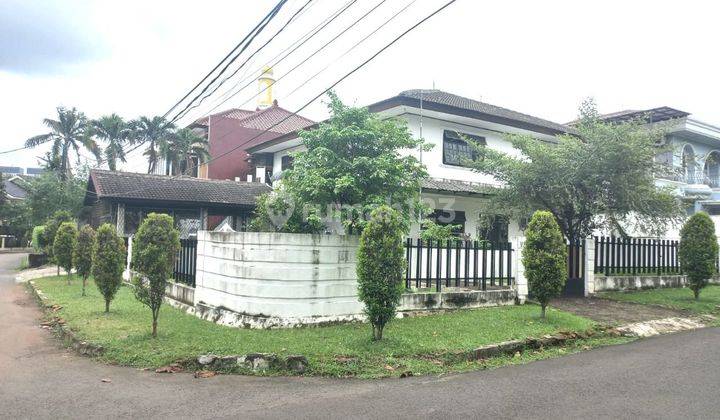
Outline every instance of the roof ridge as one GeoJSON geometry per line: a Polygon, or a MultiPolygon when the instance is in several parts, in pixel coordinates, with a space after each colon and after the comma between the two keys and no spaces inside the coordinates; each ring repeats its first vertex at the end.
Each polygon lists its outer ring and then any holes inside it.
{"type": "MultiPolygon", "coordinates": [[[[96,173],[123,176],[132,176],[166,180],[173,179],[178,179],[201,182],[232,183],[236,184],[239,183],[243,183],[247,184],[249,182],[243,181],[238,181],[227,179],[222,179],[200,178],[187,175],[183,175],[177,176],[171,175],[149,174],[136,172],[118,171],[114,171],[103,169],[91,169],[91,173],[96,173]]],[[[260,184],[258,181],[254,183],[260,184]]]]}
{"type": "Polygon", "coordinates": [[[496,108],[513,113],[518,114],[535,119],[540,120],[561,126],[565,126],[565,124],[559,123],[545,118],[539,117],[522,112],[507,108],[501,106],[478,100],[464,96],[441,90],[437,89],[413,89],[400,92],[399,96],[408,96],[407,93],[410,92],[428,92],[441,93],[477,103],[482,104],[496,108]]]}

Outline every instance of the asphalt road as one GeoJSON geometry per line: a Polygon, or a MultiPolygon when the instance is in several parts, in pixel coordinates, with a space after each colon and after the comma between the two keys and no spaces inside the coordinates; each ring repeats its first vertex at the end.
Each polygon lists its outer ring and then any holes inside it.
{"type": "Polygon", "coordinates": [[[494,370],[447,376],[370,381],[315,378],[260,378],[229,375],[197,380],[188,374],[159,374],[100,364],[62,349],[49,332],[37,326],[38,309],[23,287],[13,283],[13,270],[18,264],[20,255],[0,255],[0,418],[189,418],[343,418],[720,418],[720,329],[707,329],[647,339],[630,344],[598,349],[561,358],[494,370]]]}

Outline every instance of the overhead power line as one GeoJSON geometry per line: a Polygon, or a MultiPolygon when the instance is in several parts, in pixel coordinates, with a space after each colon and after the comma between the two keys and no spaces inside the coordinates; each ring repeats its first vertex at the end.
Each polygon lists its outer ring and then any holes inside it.
{"type": "MultiPolygon", "coordinates": [[[[388,0],[381,0],[373,7],[328,41],[309,55],[309,56],[293,67],[279,78],[246,101],[240,106],[243,106],[253,98],[264,92],[276,83],[303,65],[308,61],[334,42],[348,31],[354,27],[388,0]]],[[[219,104],[216,107],[216,108],[239,93],[253,82],[249,82],[219,104]]]]}
{"type": "MultiPolygon", "coordinates": [[[[345,4],[316,26],[302,36],[294,43],[266,63],[265,66],[275,67],[286,59],[341,15],[357,2],[357,0],[350,0],[345,4]],[[278,59],[281,55],[283,56],[278,59]]],[[[242,83],[251,80],[250,84],[255,81],[253,78],[264,66],[250,73],[250,77],[239,80],[230,88],[223,93],[220,98],[221,102],[216,105],[206,113],[211,113],[226,101],[227,95],[242,83]]],[[[248,83],[239,90],[241,90],[248,86],[248,83]]]]}
{"type": "Polygon", "coordinates": [[[198,106],[208,97],[211,95],[230,78],[234,76],[237,72],[245,66],[251,58],[261,51],[281,33],[287,28],[287,27],[297,16],[312,0],[308,0],[296,13],[292,15],[286,23],[282,27],[254,52],[238,67],[228,76],[221,80],[211,91],[206,94],[205,93],[222,75],[250,45],[257,35],[259,35],[262,31],[277,13],[277,12],[255,33],[245,46],[234,56],[214,79],[208,83],[198,95],[191,101],[187,105],[184,109],[176,114],[169,122],[173,123],[184,116],[188,110],[198,106]]]}
{"type": "MultiPolygon", "coordinates": [[[[277,126],[283,123],[289,119],[296,116],[303,110],[322,96],[369,63],[408,34],[427,21],[457,1],[455,0],[450,0],[437,9],[414,24],[397,36],[367,59],[355,67],[311,99],[298,109],[253,137],[243,142],[215,157],[201,164],[192,166],[186,169],[191,170],[203,165],[216,161],[230,154],[270,131],[277,126]]],[[[138,188],[119,195],[123,196],[145,190],[146,188],[138,188]]],[[[173,179],[177,179],[181,176],[171,176],[163,181],[168,181],[173,179]]]]}
{"type": "Polygon", "coordinates": [[[256,32],[265,21],[269,19],[277,13],[287,0],[280,0],[252,30],[246,34],[244,38],[219,62],[191,89],[167,111],[163,114],[163,118],[167,118],[168,115],[186,99],[197,89],[224,63],[256,32]]]}

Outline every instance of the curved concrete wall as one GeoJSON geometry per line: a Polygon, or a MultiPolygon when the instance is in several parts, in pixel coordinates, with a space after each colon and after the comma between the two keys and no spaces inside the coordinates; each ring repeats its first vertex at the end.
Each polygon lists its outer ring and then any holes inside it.
{"type": "Polygon", "coordinates": [[[202,231],[198,233],[197,267],[195,304],[228,309],[240,314],[261,317],[303,320],[314,318],[325,320],[341,319],[362,314],[363,307],[357,298],[356,257],[359,237],[352,236],[295,234],[256,232],[235,232],[231,233],[202,231]]]}

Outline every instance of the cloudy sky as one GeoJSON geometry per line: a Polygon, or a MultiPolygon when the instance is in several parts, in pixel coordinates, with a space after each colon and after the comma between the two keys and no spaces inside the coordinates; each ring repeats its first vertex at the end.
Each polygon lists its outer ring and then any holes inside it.
{"type": "MultiPolygon", "coordinates": [[[[717,6],[708,1],[537,1],[507,0],[499,2],[459,0],[338,86],[336,90],[346,102],[365,105],[411,88],[437,88],[559,122],[571,121],[582,98],[594,96],[601,112],[667,106],[682,109],[709,123],[720,125],[717,102],[720,97],[717,6]]],[[[21,147],[27,137],[46,132],[41,119],[54,116],[56,106],[76,107],[92,117],[115,112],[129,119],[142,115],[162,115],[213,66],[274,6],[275,0],[233,1],[198,1],[2,0],[0,7],[0,110],[4,124],[0,141],[0,151],[21,147]]],[[[281,106],[295,110],[446,0],[386,0],[367,17],[295,71],[290,70],[382,0],[360,0],[297,51],[274,66],[276,77],[283,77],[274,88],[281,106]],[[409,7],[357,48],[345,51],[410,3],[409,7]]],[[[181,121],[186,123],[208,112],[233,107],[255,107],[255,83],[233,96],[220,94],[255,78],[260,68],[349,0],[313,0],[294,22],[210,98],[181,121]]],[[[269,38],[306,0],[291,0],[241,59],[269,38]]],[[[0,165],[34,166],[43,148],[0,154],[0,165]]],[[[301,113],[318,120],[326,115],[323,103],[315,103],[301,113]]],[[[124,169],[143,170],[142,157],[134,157],[124,169]]]]}

